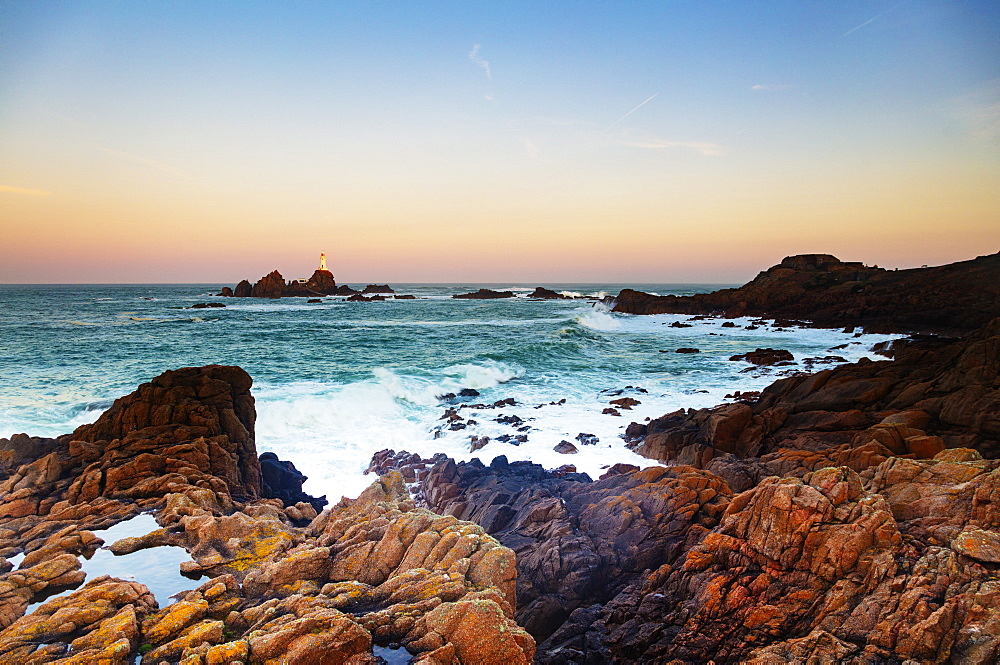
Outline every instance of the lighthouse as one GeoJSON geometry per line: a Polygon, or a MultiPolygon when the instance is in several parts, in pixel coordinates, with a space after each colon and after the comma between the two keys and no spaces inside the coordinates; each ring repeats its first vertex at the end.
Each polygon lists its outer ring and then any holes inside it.
{"type": "Polygon", "coordinates": [[[326,261],[326,257],[325,253],[320,253],[320,264],[318,270],[324,271],[328,271],[326,261]]]}

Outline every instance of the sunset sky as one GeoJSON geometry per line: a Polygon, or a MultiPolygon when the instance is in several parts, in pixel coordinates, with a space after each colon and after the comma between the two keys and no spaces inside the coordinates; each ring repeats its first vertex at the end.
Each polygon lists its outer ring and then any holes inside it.
{"type": "Polygon", "coordinates": [[[1000,6],[994,1],[694,2],[60,2],[0,0],[0,283],[211,282],[230,284],[278,269],[288,278],[309,275],[323,250],[339,282],[743,282],[788,254],[821,252],[885,267],[933,265],[1000,251],[1000,6]]]}

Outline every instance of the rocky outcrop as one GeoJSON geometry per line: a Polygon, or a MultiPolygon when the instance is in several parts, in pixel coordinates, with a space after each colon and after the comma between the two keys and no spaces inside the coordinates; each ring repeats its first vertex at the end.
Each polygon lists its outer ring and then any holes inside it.
{"type": "Polygon", "coordinates": [[[388,285],[367,284],[361,292],[363,294],[393,294],[396,292],[388,285]]]}
{"type": "Polygon", "coordinates": [[[279,271],[275,270],[260,279],[251,289],[250,296],[258,298],[279,298],[284,295],[285,287],[285,281],[279,271]]]}
{"type": "Polygon", "coordinates": [[[966,338],[958,340],[924,340],[898,345],[894,359],[875,362],[865,360],[806,375],[780,379],[762,391],[758,398],[712,408],[675,412],[631,429],[631,446],[642,455],[662,461],[676,461],[714,469],[742,489],[746,481],[736,480],[736,475],[747,477],[772,473],[801,475],[825,461],[856,468],[870,466],[870,455],[907,455],[928,459],[944,448],[974,448],[987,458],[1000,457],[1000,318],[966,338]],[[760,461],[744,462],[720,459],[728,454],[738,459],[762,456],[760,461]]]}
{"type": "Polygon", "coordinates": [[[422,663],[531,662],[536,642],[514,622],[516,571],[513,554],[476,525],[414,506],[400,474],[391,472],[353,501],[345,499],[332,509],[316,514],[324,502],[301,493],[302,473],[266,452],[258,463],[254,441],[254,411],[250,377],[238,367],[210,366],[169,371],[119,400],[94,424],[81,427],[65,439],[47,440],[21,436],[0,443],[8,466],[0,483],[0,556],[26,552],[17,570],[0,557],[0,661],[83,663],[179,662],[190,663],[377,663],[372,644],[402,645],[422,663]],[[210,579],[172,605],[151,596],[143,584],[102,577],[45,602],[26,615],[28,606],[85,582],[78,556],[91,556],[103,542],[86,528],[107,527],[142,510],[151,510],[162,527],[142,536],[123,539],[108,546],[118,556],[163,544],[183,547],[192,559],[180,565],[183,575],[210,579]]]}
{"type": "Polygon", "coordinates": [[[280,273],[276,270],[264,276],[256,283],[251,286],[249,281],[243,280],[233,289],[224,286],[219,296],[242,297],[275,298],[288,297],[307,297],[329,295],[351,295],[358,292],[345,285],[338,286],[332,273],[328,270],[316,269],[309,279],[303,281],[295,280],[286,282],[280,273]]]}
{"type": "Polygon", "coordinates": [[[730,361],[743,361],[760,366],[766,366],[775,365],[781,363],[791,363],[794,359],[792,353],[784,349],[758,348],[753,351],[742,354],[734,355],[729,358],[730,361]]]}
{"type": "Polygon", "coordinates": [[[69,501],[79,503],[100,496],[130,498],[164,495],[163,487],[170,481],[211,487],[215,491],[223,491],[238,499],[258,498],[261,492],[260,470],[254,440],[255,407],[250,391],[252,379],[239,367],[209,366],[169,371],[141,386],[134,393],[119,399],[93,424],[79,427],[70,438],[70,456],[86,467],[69,491],[69,501]]]}
{"type": "MultiPolygon", "coordinates": [[[[9,556],[18,551],[32,551],[42,546],[48,536],[70,525],[85,529],[105,528],[142,511],[161,508],[170,496],[193,496],[199,502],[217,506],[219,511],[231,509],[234,503],[269,497],[262,486],[254,439],[255,411],[250,377],[239,367],[208,366],[169,371],[120,399],[93,424],[81,426],[73,433],[54,440],[33,439],[23,435],[0,441],[0,450],[8,450],[7,467],[0,467],[0,556],[9,556]]],[[[294,499],[322,507],[322,500],[297,494],[294,499]]]]}
{"type": "Polygon", "coordinates": [[[512,298],[516,295],[511,291],[496,291],[484,288],[482,288],[477,291],[469,293],[453,295],[452,298],[457,299],[493,299],[512,298]]]}
{"type": "Polygon", "coordinates": [[[539,299],[570,299],[569,297],[544,287],[538,286],[530,295],[529,293],[528,298],[539,299]]]}
{"type": "Polygon", "coordinates": [[[1000,645],[1000,626],[989,619],[1000,601],[987,570],[945,548],[912,545],[900,534],[884,496],[865,490],[858,475],[846,468],[826,468],[801,479],[770,479],[733,499],[720,524],[688,553],[681,565],[662,568],[606,605],[595,622],[581,635],[562,635],[564,649],[595,633],[602,633],[612,655],[621,660],[639,659],[732,662],[755,659],[759,662],[794,662],[825,644],[837,652],[868,662],[896,662],[912,659],[927,662],[990,662],[1000,645]]]}
{"type": "Polygon", "coordinates": [[[249,281],[244,279],[239,282],[235,288],[233,292],[233,297],[250,297],[252,291],[252,287],[249,281]]]}
{"type": "Polygon", "coordinates": [[[282,461],[272,452],[264,452],[259,458],[262,480],[262,494],[267,497],[280,499],[286,507],[293,506],[301,502],[309,503],[318,512],[327,502],[325,496],[317,498],[309,496],[301,488],[307,477],[299,471],[291,461],[282,461]]]}
{"type": "Polygon", "coordinates": [[[330,271],[317,269],[307,281],[303,283],[296,281],[291,281],[286,284],[282,293],[282,297],[306,297],[320,295],[331,295],[337,292],[338,287],[333,275],[330,271]]]}
{"type": "Polygon", "coordinates": [[[610,300],[615,311],[637,314],[677,313],[682,314],[723,314],[728,317],[751,316],[806,320],[823,327],[863,326],[871,331],[924,331],[966,334],[1000,315],[1000,253],[942,266],[890,271],[857,263],[843,262],[830,255],[814,254],[787,257],[742,287],[688,296],[656,296],[628,289],[610,300]]]}
{"type": "Polygon", "coordinates": [[[536,663],[687,662],[801,662],[811,656],[871,662],[993,662],[1000,654],[1000,586],[996,581],[1000,518],[993,500],[1000,488],[1000,462],[983,460],[974,450],[944,450],[928,461],[873,454],[863,472],[824,463],[798,477],[767,476],[737,496],[715,474],[690,467],[616,468],[595,484],[578,475],[565,478],[527,463],[438,461],[420,483],[421,499],[440,510],[474,520],[517,552],[519,623],[540,639],[536,663]]]}
{"type": "MultiPolygon", "coordinates": [[[[642,577],[644,571],[678,559],[717,523],[732,494],[726,485],[711,473],[685,467],[655,467],[640,471],[636,467],[616,469],[597,482],[575,472],[549,472],[530,462],[508,463],[501,455],[487,467],[475,460],[458,464],[449,459],[439,461],[422,475],[420,496],[433,510],[476,522],[517,554],[517,619],[536,639],[543,640],[557,630],[576,608],[607,601],[627,585],[642,577]]],[[[397,459],[405,473],[413,459],[402,455],[380,456],[381,466],[397,459]]],[[[418,460],[423,467],[428,460],[418,460]]]]}

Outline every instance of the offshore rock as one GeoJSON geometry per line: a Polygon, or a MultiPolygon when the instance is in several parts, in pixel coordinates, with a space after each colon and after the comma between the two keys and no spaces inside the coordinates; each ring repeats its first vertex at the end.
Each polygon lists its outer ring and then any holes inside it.
{"type": "Polygon", "coordinates": [[[730,361],[745,361],[758,366],[768,366],[777,364],[783,362],[789,362],[794,360],[793,355],[789,351],[782,349],[758,348],[754,351],[736,355],[729,358],[730,361]]]}
{"type": "Polygon", "coordinates": [[[951,334],[972,331],[1000,315],[1000,253],[937,267],[890,271],[853,262],[843,262],[830,255],[814,254],[786,257],[781,263],[758,274],[756,278],[742,287],[688,296],[655,296],[627,288],[611,300],[615,311],[637,314],[677,313],[682,314],[704,314],[723,313],[727,316],[764,316],[787,319],[803,319],[827,327],[862,326],[871,331],[941,331],[951,334]]]}
{"type": "Polygon", "coordinates": [[[475,292],[463,294],[453,295],[452,298],[457,299],[493,299],[512,298],[516,295],[511,291],[505,291],[499,292],[484,288],[482,288],[475,292]]]}
{"type": "Polygon", "coordinates": [[[233,292],[233,297],[250,297],[252,290],[252,286],[249,281],[244,279],[239,282],[235,288],[233,292]]]}
{"type": "Polygon", "coordinates": [[[544,287],[538,286],[533,292],[528,295],[528,298],[539,299],[571,299],[567,296],[544,287]]]}
{"type": "Polygon", "coordinates": [[[251,286],[248,280],[242,280],[233,290],[228,287],[224,287],[219,295],[223,296],[244,297],[274,298],[289,297],[302,297],[328,295],[349,295],[356,292],[345,286],[338,287],[333,274],[328,270],[322,270],[316,269],[310,278],[304,281],[295,280],[286,282],[280,273],[276,270],[264,276],[256,283],[251,286]]]}
{"type": "Polygon", "coordinates": [[[275,270],[261,278],[252,288],[250,296],[260,298],[280,298],[284,294],[285,286],[285,281],[279,271],[275,270]]]}

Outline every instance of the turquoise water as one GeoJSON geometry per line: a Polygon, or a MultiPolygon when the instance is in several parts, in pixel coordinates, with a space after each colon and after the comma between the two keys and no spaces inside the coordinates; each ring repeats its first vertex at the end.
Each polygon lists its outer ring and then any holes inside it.
{"type": "MultiPolygon", "coordinates": [[[[774,379],[776,370],[759,370],[727,358],[760,347],[787,348],[800,360],[835,353],[851,361],[868,354],[871,345],[889,337],[806,329],[782,331],[767,325],[748,331],[749,319],[737,319],[738,328],[721,328],[722,319],[693,322],[686,329],[668,326],[691,317],[667,315],[641,317],[609,313],[591,300],[533,301],[523,298],[485,301],[454,300],[449,296],[487,286],[504,289],[515,286],[523,297],[536,285],[393,285],[397,292],[417,295],[417,300],[353,303],[331,297],[313,305],[300,298],[275,300],[221,298],[213,296],[222,285],[0,286],[0,437],[20,432],[53,437],[93,420],[117,398],[168,369],[214,363],[240,365],[253,376],[258,415],[257,446],[295,462],[310,478],[305,489],[317,494],[356,496],[372,479],[361,475],[373,452],[385,448],[468,458],[470,436],[490,436],[491,444],[474,454],[487,461],[500,454],[553,466],[570,463],[596,476],[604,466],[618,461],[645,462],[624,448],[619,437],[627,424],[681,408],[710,406],[735,390],[759,389],[774,379]],[[515,398],[517,407],[460,412],[477,422],[461,430],[439,430],[444,406],[437,396],[471,387],[483,393],[469,403],[515,398]],[[619,417],[601,414],[616,390],[638,386],[647,392],[625,391],[643,403],[619,417]],[[595,433],[601,442],[568,456],[551,450],[562,439],[573,441],[579,433],[595,433]],[[523,431],[495,420],[500,415],[521,417],[523,431]],[[497,435],[527,435],[528,442],[500,442],[497,435]],[[223,302],[226,308],[189,309],[200,302],[223,302]],[[701,354],[676,354],[678,347],[697,347],[701,354]]],[[[555,290],[591,296],[614,294],[625,286],[661,293],[694,293],[719,288],[711,285],[608,285],[546,284],[555,290]]]]}

